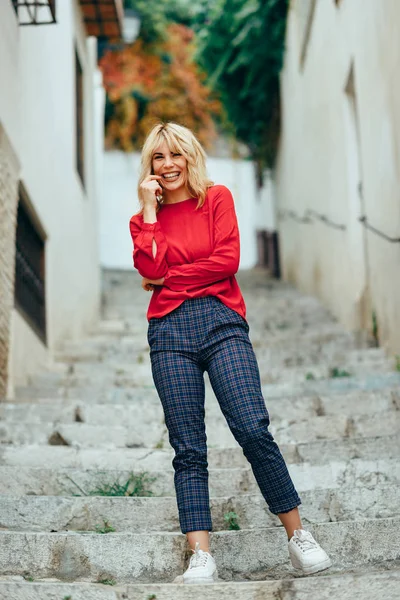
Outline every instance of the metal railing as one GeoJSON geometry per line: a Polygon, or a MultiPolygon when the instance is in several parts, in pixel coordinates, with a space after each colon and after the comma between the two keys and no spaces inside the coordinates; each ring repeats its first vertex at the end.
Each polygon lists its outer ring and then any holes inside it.
{"type": "MultiPolygon", "coordinates": [[[[311,224],[318,220],[331,228],[343,231],[347,231],[347,225],[336,223],[327,216],[310,209],[308,209],[301,215],[292,210],[282,210],[278,211],[278,220],[285,220],[290,219],[298,223],[305,224],[311,224]]],[[[366,216],[361,216],[358,220],[365,228],[390,243],[400,243],[400,237],[392,237],[370,224],[366,216]]]]}

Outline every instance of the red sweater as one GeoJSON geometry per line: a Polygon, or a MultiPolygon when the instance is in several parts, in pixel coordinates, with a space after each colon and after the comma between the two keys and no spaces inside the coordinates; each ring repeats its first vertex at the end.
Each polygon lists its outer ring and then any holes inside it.
{"type": "Polygon", "coordinates": [[[163,205],[157,214],[157,222],[152,224],[144,223],[142,214],[134,215],[130,221],[130,230],[134,246],[133,255],[134,266],[142,276],[151,279],[165,278],[164,285],[154,287],[146,318],[161,317],[175,309],[186,299],[208,296],[215,296],[245,319],[246,306],[234,274],[238,271],[240,252],[240,246],[238,226],[232,195],[225,186],[217,185],[209,188],[203,206],[196,211],[197,199],[193,198],[173,204],[163,205]],[[152,243],[154,237],[157,247],[156,257],[153,257],[152,243]]]}

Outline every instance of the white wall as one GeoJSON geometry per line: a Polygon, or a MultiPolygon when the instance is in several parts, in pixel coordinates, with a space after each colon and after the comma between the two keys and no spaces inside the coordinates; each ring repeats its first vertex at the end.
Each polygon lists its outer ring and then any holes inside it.
{"type": "MultiPolygon", "coordinates": [[[[140,160],[140,155],[136,153],[128,154],[117,151],[105,153],[104,164],[104,178],[100,212],[100,259],[103,267],[126,269],[132,269],[132,243],[129,231],[129,221],[131,216],[139,210],[136,191],[140,160]]],[[[216,183],[225,185],[231,190],[234,197],[240,232],[241,242],[241,259],[240,268],[251,268],[257,263],[255,227],[260,202],[257,198],[257,193],[253,165],[250,161],[210,157],[207,162],[209,176],[216,183]]]]}
{"type": "Polygon", "coordinates": [[[400,79],[397,74],[400,61],[400,3],[396,0],[343,0],[337,7],[334,0],[317,0],[304,62],[300,59],[304,41],[304,2],[295,0],[291,4],[287,31],[285,64],[282,76],[282,96],[283,126],[276,176],[276,191],[280,212],[294,211],[301,217],[310,208],[345,226],[346,230],[335,229],[317,221],[304,225],[286,216],[279,225],[284,276],[299,285],[305,292],[317,294],[350,329],[372,328],[372,312],[376,311],[381,342],[393,351],[400,352],[400,244],[390,244],[364,229],[358,219],[365,213],[372,225],[394,237],[400,237],[400,79]],[[357,115],[355,119],[351,87],[349,83],[352,67],[357,115]],[[362,182],[362,197],[357,187],[362,182]]]}
{"type": "MultiPolygon", "coordinates": [[[[9,137],[22,166],[21,177],[48,238],[46,246],[46,287],[48,346],[50,351],[65,338],[77,338],[97,321],[99,310],[100,288],[95,200],[96,188],[94,166],[95,155],[101,154],[100,150],[95,148],[93,140],[100,141],[92,135],[97,124],[102,122],[102,115],[94,113],[93,80],[96,68],[95,44],[86,38],[78,3],[74,1],[57,3],[57,25],[18,27],[15,13],[9,0],[0,4],[0,119],[9,137]],[[75,164],[75,41],[84,70],[86,187],[82,186],[75,164]]],[[[15,383],[22,383],[28,373],[24,352],[37,356],[37,364],[31,365],[29,372],[37,369],[50,354],[42,351],[42,345],[24,321],[14,317],[13,324],[11,367],[15,383]]]]}

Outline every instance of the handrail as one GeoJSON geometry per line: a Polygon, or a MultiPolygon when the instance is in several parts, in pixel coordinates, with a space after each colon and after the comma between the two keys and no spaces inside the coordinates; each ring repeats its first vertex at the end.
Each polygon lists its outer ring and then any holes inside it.
{"type": "Polygon", "coordinates": [[[305,213],[319,220],[329,226],[335,229],[343,230],[343,231],[347,229],[347,227],[343,224],[338,224],[331,220],[326,216],[316,212],[316,211],[309,209],[305,213]]]}
{"type": "Polygon", "coordinates": [[[365,228],[371,231],[380,237],[391,243],[400,243],[400,237],[397,238],[389,236],[385,233],[379,230],[373,226],[369,223],[366,216],[359,217],[359,221],[363,224],[365,228]]]}
{"type": "Polygon", "coordinates": [[[331,227],[335,229],[343,230],[347,230],[346,225],[338,224],[331,220],[326,216],[316,212],[315,210],[307,209],[303,216],[299,216],[296,212],[292,210],[278,211],[278,217],[283,218],[288,217],[300,223],[309,224],[313,223],[315,219],[316,219],[331,227]]]}
{"type": "MultiPolygon", "coordinates": [[[[297,214],[294,210],[282,210],[278,211],[278,218],[282,220],[286,218],[290,218],[298,223],[307,224],[312,224],[316,219],[330,227],[339,230],[346,231],[347,229],[346,225],[337,223],[331,220],[330,218],[311,209],[307,209],[302,216],[297,214]]],[[[358,220],[365,228],[391,243],[400,243],[400,237],[391,237],[370,224],[366,216],[361,216],[358,220]]]]}

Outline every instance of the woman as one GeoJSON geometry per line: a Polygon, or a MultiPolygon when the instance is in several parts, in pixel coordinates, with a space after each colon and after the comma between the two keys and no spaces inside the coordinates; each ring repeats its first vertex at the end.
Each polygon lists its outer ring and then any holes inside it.
{"type": "Polygon", "coordinates": [[[326,569],[332,564],[329,558],[310,533],[303,530],[297,506],[301,503],[278,447],[268,430],[269,418],[262,395],[258,367],[248,333],[245,304],[235,276],[238,269],[240,252],[238,227],[232,195],[225,186],[211,184],[206,175],[204,150],[190,130],[173,123],[156,125],[149,134],[142,151],[142,167],[138,189],[142,210],[129,221],[134,246],[133,257],[134,265],[142,276],[142,287],[152,293],[147,315],[149,322],[148,336],[153,378],[162,403],[171,444],[175,451],[173,462],[174,478],[181,529],[194,553],[183,576],[184,583],[211,582],[217,578],[216,563],[209,551],[209,533],[212,529],[209,501],[204,402],[205,392],[203,374],[207,370],[214,392],[230,428],[250,463],[258,484],[271,512],[278,515],[288,535],[290,557],[294,567],[308,574],[326,569]]]}

